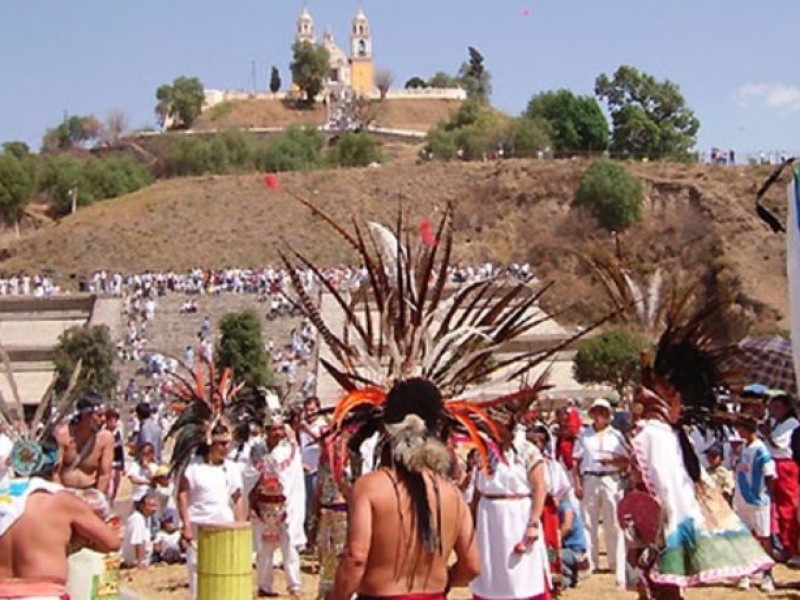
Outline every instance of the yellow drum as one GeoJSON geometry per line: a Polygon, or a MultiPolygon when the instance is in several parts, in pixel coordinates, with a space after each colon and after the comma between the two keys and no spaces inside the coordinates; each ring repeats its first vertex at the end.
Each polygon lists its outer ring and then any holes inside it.
{"type": "Polygon", "coordinates": [[[240,523],[205,525],[198,525],[197,592],[197,600],[250,600],[253,595],[252,542],[251,523],[240,523]]]}

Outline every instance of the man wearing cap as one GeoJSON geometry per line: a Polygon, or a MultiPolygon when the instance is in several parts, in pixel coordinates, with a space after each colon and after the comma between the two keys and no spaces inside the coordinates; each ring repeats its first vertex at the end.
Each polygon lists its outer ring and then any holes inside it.
{"type": "Polygon", "coordinates": [[[76,405],[77,414],[72,420],[56,429],[55,436],[62,459],[59,470],[55,475],[55,479],[66,487],[80,490],[95,489],[109,496],[111,482],[114,445],[114,435],[104,428],[105,422],[105,414],[100,398],[90,393],[79,399],[76,405]]]}
{"type": "Polygon", "coordinates": [[[580,432],[573,452],[576,460],[574,471],[576,496],[581,500],[582,517],[590,535],[591,555],[594,568],[598,567],[599,553],[599,522],[603,519],[609,570],[615,573],[617,585],[623,588],[625,584],[625,553],[623,533],[617,522],[617,505],[622,493],[621,473],[629,465],[629,453],[622,434],[610,426],[612,409],[608,400],[598,399],[591,406],[588,413],[593,423],[580,432]]]}

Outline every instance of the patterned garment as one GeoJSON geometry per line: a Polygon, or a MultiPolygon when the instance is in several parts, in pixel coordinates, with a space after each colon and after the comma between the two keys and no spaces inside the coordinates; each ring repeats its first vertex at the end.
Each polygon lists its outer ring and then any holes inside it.
{"type": "Polygon", "coordinates": [[[728,580],[752,574],[770,567],[773,563],[711,482],[694,484],[680,461],[673,460],[682,455],[677,436],[670,426],[660,421],[647,420],[640,423],[640,430],[632,441],[636,461],[647,492],[656,498],[664,510],[662,543],[654,565],[648,575],[652,582],[668,586],[685,587],[728,580]]]}
{"type": "Polygon", "coordinates": [[[319,580],[319,591],[318,598],[323,599],[333,587],[339,560],[343,552],[347,535],[347,516],[346,503],[332,508],[321,508],[317,540],[317,544],[320,567],[319,580]]]}

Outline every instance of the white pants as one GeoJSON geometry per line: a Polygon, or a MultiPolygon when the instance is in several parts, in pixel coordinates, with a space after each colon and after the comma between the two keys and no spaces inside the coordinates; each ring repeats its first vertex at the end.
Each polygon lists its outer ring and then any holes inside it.
{"type": "Polygon", "coordinates": [[[602,518],[604,527],[608,565],[609,569],[614,572],[617,585],[625,583],[625,552],[624,537],[621,529],[618,525],[616,513],[618,502],[621,496],[621,483],[618,476],[606,476],[602,477],[586,475],[583,478],[583,498],[581,502],[581,511],[585,526],[589,533],[591,558],[594,568],[599,568],[599,524],[602,518]]]}
{"type": "Polygon", "coordinates": [[[280,548],[283,555],[283,564],[286,577],[288,592],[299,591],[301,587],[300,557],[298,548],[292,545],[285,527],[282,533],[280,542],[268,541],[261,539],[262,526],[254,523],[254,530],[261,541],[257,557],[258,589],[268,592],[273,592],[273,558],[275,550],[280,548]]]}

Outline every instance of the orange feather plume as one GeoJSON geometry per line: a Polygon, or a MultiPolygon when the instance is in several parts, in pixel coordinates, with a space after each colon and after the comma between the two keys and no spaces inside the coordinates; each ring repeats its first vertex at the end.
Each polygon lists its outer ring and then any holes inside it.
{"type": "Polygon", "coordinates": [[[475,404],[465,401],[453,400],[446,402],[445,406],[448,412],[452,414],[460,414],[466,416],[474,416],[486,425],[494,439],[499,439],[500,432],[496,424],[485,410],[475,404]]]}
{"type": "Polygon", "coordinates": [[[456,413],[452,415],[467,431],[471,442],[477,450],[483,471],[487,471],[489,467],[489,459],[487,446],[484,440],[483,440],[477,427],[468,416],[462,414],[456,413]]]}
{"type": "Polygon", "coordinates": [[[345,417],[355,408],[359,406],[366,405],[378,406],[384,403],[386,399],[386,392],[376,387],[367,387],[349,393],[338,403],[334,411],[332,420],[334,428],[339,429],[345,417]]]}

